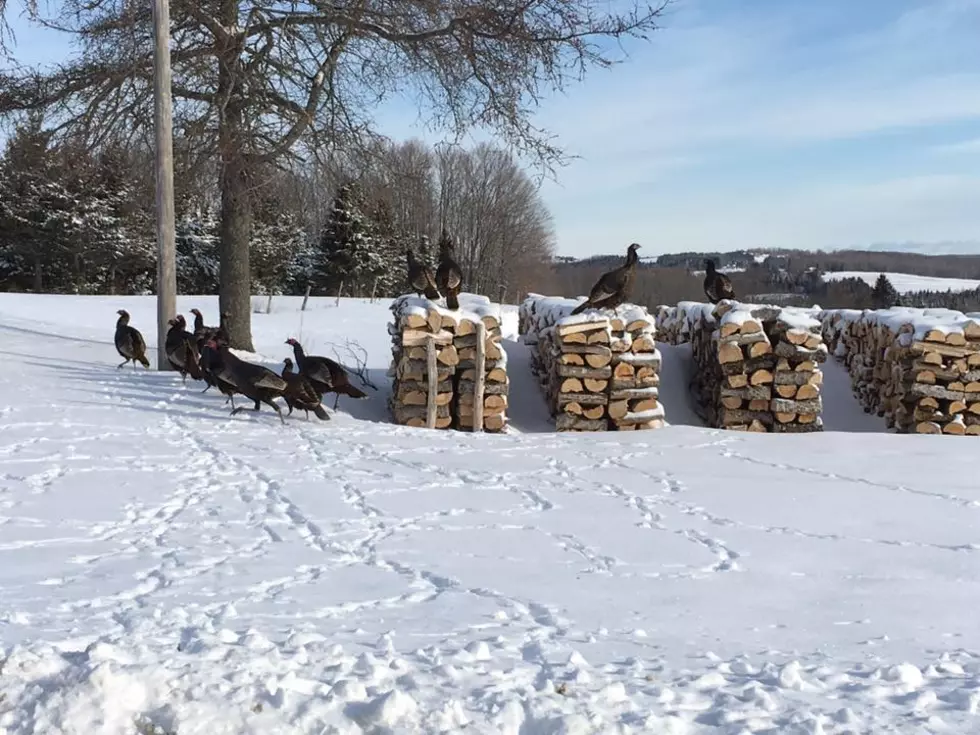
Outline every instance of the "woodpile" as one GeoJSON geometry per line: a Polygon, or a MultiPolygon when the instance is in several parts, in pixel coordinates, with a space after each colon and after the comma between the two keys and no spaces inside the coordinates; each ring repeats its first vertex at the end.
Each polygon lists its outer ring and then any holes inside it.
{"type": "Polygon", "coordinates": [[[826,359],[827,349],[822,337],[822,324],[808,310],[722,301],[719,305],[686,303],[678,306],[687,323],[683,332],[690,337],[695,368],[691,388],[704,420],[710,426],[734,430],[781,433],[804,433],[822,430],[822,373],[818,366],[826,359]]]}
{"type": "Polygon", "coordinates": [[[834,310],[821,312],[824,334],[837,341],[835,355],[847,366],[855,396],[867,412],[884,417],[890,427],[901,433],[957,435],[980,435],[980,314],[968,314],[946,309],[916,309],[897,307],[892,309],[873,311],[834,310]]]}
{"type": "Polygon", "coordinates": [[[462,293],[459,311],[449,310],[423,298],[407,295],[395,299],[391,307],[395,319],[388,327],[392,340],[392,362],[388,373],[393,382],[390,406],[395,422],[406,426],[500,432],[506,430],[509,387],[506,352],[501,344],[501,320],[499,309],[484,298],[462,293]]]}
{"type": "Polygon", "coordinates": [[[593,431],[655,429],[665,425],[663,408],[659,402],[659,376],[661,357],[655,343],[655,320],[646,310],[634,305],[623,305],[614,310],[590,310],[578,315],[570,316],[578,301],[550,298],[532,294],[520,306],[519,328],[526,344],[532,347],[531,367],[543,389],[558,431],[593,431]]]}

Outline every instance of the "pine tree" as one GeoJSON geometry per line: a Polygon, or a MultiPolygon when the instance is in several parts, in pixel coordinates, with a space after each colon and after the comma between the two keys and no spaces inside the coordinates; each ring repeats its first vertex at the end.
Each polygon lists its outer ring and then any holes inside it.
{"type": "Polygon", "coordinates": [[[871,296],[872,304],[874,309],[887,309],[897,305],[900,301],[898,293],[886,276],[882,272],[879,276],[872,290],[871,296]]]}
{"type": "Polygon", "coordinates": [[[218,242],[219,224],[215,213],[203,208],[197,211],[186,212],[176,223],[175,240],[178,292],[185,294],[214,294],[218,291],[219,268],[218,242]]]}
{"type": "Polygon", "coordinates": [[[376,297],[395,297],[403,292],[405,268],[404,261],[404,239],[396,229],[390,207],[385,199],[379,199],[375,205],[372,218],[373,239],[375,254],[374,261],[378,269],[370,274],[373,288],[373,280],[377,278],[376,297]]]}
{"type": "Polygon", "coordinates": [[[250,243],[251,252],[250,259],[253,289],[260,294],[281,294],[289,290],[296,276],[295,267],[298,258],[306,254],[307,238],[306,233],[294,214],[290,213],[277,197],[268,196],[255,207],[256,218],[250,243]]]}
{"type": "Polygon", "coordinates": [[[382,261],[373,242],[371,222],[363,215],[363,200],[359,187],[351,182],[339,188],[312,263],[312,284],[315,289],[328,295],[335,295],[343,285],[345,295],[363,296],[369,294],[375,275],[381,271],[382,261]]]}

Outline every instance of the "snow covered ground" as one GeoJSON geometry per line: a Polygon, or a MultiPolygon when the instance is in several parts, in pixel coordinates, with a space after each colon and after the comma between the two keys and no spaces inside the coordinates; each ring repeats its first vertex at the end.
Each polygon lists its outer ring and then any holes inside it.
{"type": "MultiPolygon", "coordinates": [[[[896,290],[901,294],[922,291],[933,291],[944,292],[948,290],[955,292],[969,291],[980,288],[980,280],[929,277],[911,274],[887,272],[885,274],[896,290]]],[[[842,280],[848,278],[859,278],[873,287],[879,276],[880,272],[841,271],[824,273],[822,277],[826,281],[842,280]]]]}
{"type": "MultiPolygon", "coordinates": [[[[116,308],[125,307],[152,344],[152,299],[0,296],[0,733],[177,733],[627,733],[860,733],[977,731],[980,705],[980,496],[971,439],[836,432],[803,436],[746,435],[679,425],[653,432],[566,435],[547,433],[535,387],[512,359],[514,425],[523,432],[493,437],[409,429],[386,424],[387,305],[317,299],[301,318],[297,300],[278,299],[271,315],[255,315],[256,348],[271,365],[288,354],[284,339],[295,335],[317,354],[346,336],[366,346],[379,391],[362,403],[344,399],[329,423],[291,418],[283,428],[271,412],[229,418],[221,399],[170,374],[121,369],[111,343],[116,308]]],[[[676,397],[683,351],[663,357],[667,419],[692,420],[676,397]]],[[[214,322],[216,300],[181,297],[181,312],[197,304],[214,322]]],[[[863,414],[840,425],[855,430],[863,414]]]]}

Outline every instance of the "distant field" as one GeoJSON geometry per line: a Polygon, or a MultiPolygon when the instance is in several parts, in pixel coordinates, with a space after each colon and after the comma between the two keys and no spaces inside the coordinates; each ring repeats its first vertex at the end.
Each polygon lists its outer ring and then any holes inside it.
{"type": "MultiPolygon", "coordinates": [[[[980,288],[980,280],[930,277],[910,274],[886,272],[885,275],[900,294],[922,291],[938,291],[942,292],[950,290],[955,292],[968,291],[980,288]]],[[[848,278],[858,278],[873,286],[880,274],[879,272],[840,271],[825,273],[822,278],[826,281],[842,280],[848,278]]]]}

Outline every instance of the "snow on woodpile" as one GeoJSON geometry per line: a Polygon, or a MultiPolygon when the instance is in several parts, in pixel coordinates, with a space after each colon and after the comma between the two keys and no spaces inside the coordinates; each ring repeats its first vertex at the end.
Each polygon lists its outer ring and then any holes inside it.
{"type": "Polygon", "coordinates": [[[850,310],[829,310],[822,313],[825,334],[830,331],[839,335],[835,354],[847,367],[855,395],[867,411],[886,418],[889,426],[903,433],[963,435],[980,435],[980,315],[963,313],[947,309],[896,308],[858,312],[850,310]]]}
{"type": "Polygon", "coordinates": [[[718,305],[684,302],[677,307],[683,314],[687,334],[691,342],[696,371],[691,386],[704,419],[709,425],[726,429],[782,433],[802,433],[822,430],[822,401],[820,393],[823,377],[818,365],[826,359],[827,352],[816,310],[722,301],[718,305]]]}
{"type": "Polygon", "coordinates": [[[659,305],[655,309],[655,321],[656,333],[658,341],[664,342],[670,344],[678,344],[683,341],[680,335],[682,321],[679,315],[679,310],[677,306],[659,305]]]}
{"type": "Polygon", "coordinates": [[[591,310],[575,315],[570,314],[579,301],[530,294],[520,307],[519,323],[526,344],[533,346],[531,365],[544,391],[559,431],[591,431],[653,429],[664,425],[664,411],[659,402],[659,376],[661,356],[656,346],[656,325],[654,317],[642,307],[626,303],[613,310],[591,310]]]}
{"type": "Polygon", "coordinates": [[[509,383],[506,368],[506,353],[501,344],[501,308],[483,297],[470,294],[460,294],[460,310],[453,311],[421,297],[408,295],[394,299],[391,308],[395,319],[388,327],[392,338],[393,358],[389,374],[393,381],[391,408],[396,423],[418,427],[472,429],[482,424],[483,430],[497,432],[506,429],[509,383]],[[481,348],[479,334],[485,335],[481,348]]]}

